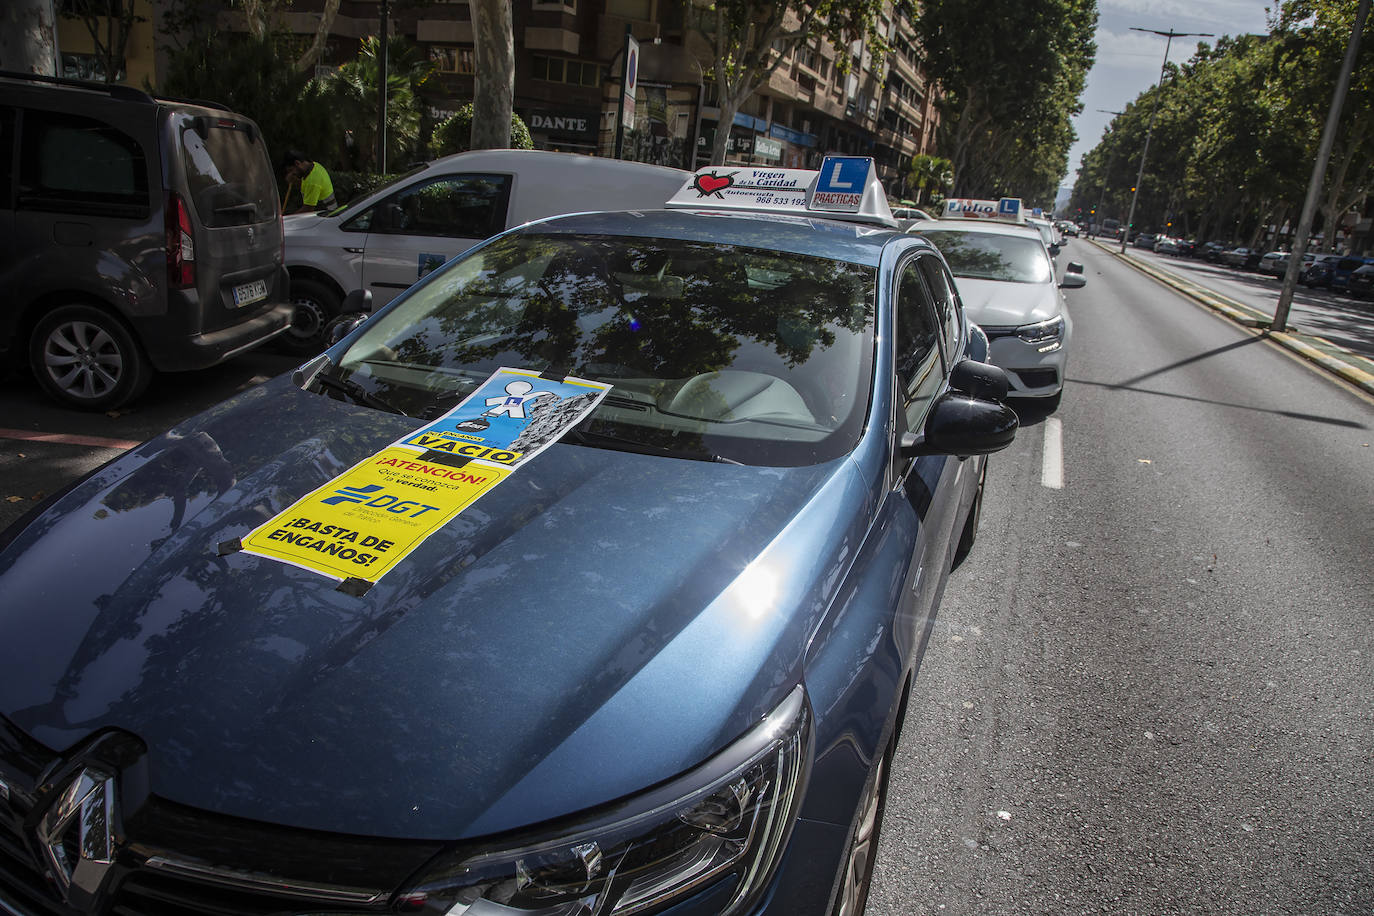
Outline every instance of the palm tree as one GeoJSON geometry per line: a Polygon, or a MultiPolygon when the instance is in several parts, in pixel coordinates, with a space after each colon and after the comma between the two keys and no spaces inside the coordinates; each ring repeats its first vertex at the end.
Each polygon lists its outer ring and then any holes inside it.
{"type": "MultiPolygon", "coordinates": [[[[362,41],[358,56],[325,77],[315,89],[333,108],[341,123],[351,125],[356,146],[361,150],[364,164],[375,167],[376,114],[378,109],[377,85],[379,40],[376,36],[367,36],[362,41]]],[[[435,65],[421,58],[416,49],[402,36],[394,36],[388,40],[387,109],[387,162],[408,162],[421,150],[421,105],[416,91],[432,74],[435,65]]]]}
{"type": "Polygon", "coordinates": [[[943,192],[952,186],[954,181],[953,164],[950,159],[924,154],[916,154],[912,158],[907,178],[917,187],[917,204],[924,203],[927,190],[934,194],[943,192]]]}

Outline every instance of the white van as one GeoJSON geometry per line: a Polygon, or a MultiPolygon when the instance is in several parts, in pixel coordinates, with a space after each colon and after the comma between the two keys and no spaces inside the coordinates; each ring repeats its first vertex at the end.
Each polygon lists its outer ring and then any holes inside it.
{"type": "Polygon", "coordinates": [[[659,209],[693,174],[674,168],[568,153],[528,150],[479,150],[444,157],[413,170],[371,194],[331,212],[297,214],[285,217],[285,254],[294,309],[291,330],[279,340],[294,353],[314,353],[324,346],[324,328],[339,311],[345,295],[356,288],[371,291],[373,309],[380,308],[430,271],[474,245],[509,228],[551,215],[600,210],[659,209]]]}

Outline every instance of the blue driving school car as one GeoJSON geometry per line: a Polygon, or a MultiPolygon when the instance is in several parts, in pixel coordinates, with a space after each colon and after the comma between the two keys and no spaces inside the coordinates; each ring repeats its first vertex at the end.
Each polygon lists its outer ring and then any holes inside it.
{"type": "Polygon", "coordinates": [[[0,912],[27,914],[452,914],[458,916],[661,914],[855,914],[863,912],[891,758],[902,714],[950,570],[974,543],[989,454],[1007,446],[1017,429],[1002,371],[983,363],[988,341],[966,319],[942,256],[924,239],[897,231],[870,160],[836,157],[817,170],[701,169],[662,210],[585,214],[544,220],[503,233],[435,271],[297,371],[238,396],[109,463],[3,534],[0,554],[0,912]]]}

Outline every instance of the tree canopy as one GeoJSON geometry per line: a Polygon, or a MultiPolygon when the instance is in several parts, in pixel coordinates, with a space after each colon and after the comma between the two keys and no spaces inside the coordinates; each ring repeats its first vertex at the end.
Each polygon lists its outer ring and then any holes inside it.
{"type": "Polygon", "coordinates": [[[1052,200],[1068,166],[1068,151],[1075,138],[1070,119],[1082,109],[1080,98],[1096,52],[1092,39],[1097,17],[1095,0],[992,0],[978,4],[961,0],[925,0],[914,22],[929,73],[942,89],[940,151],[953,161],[955,195],[974,197],[1011,196],[1052,200]]]}
{"type": "MultiPolygon", "coordinates": [[[[1084,216],[1125,218],[1152,107],[1158,102],[1158,112],[1141,181],[1134,223],[1135,227],[1260,247],[1269,229],[1297,223],[1331,97],[1353,26],[1355,4],[1335,0],[1287,0],[1272,16],[1269,34],[1221,38],[1213,45],[1201,43],[1186,64],[1168,66],[1163,86],[1151,86],[1115,118],[1096,147],[1084,156],[1070,205],[1084,216]]],[[[1340,219],[1366,192],[1374,156],[1374,29],[1367,25],[1349,94],[1344,105],[1323,190],[1321,248],[1334,245],[1340,219]]]]}
{"type": "MultiPolygon", "coordinates": [[[[888,48],[878,26],[886,0],[713,0],[697,0],[686,4],[689,20],[709,45],[709,57],[706,63],[713,75],[719,98],[720,112],[711,162],[723,165],[730,126],[740,108],[799,46],[824,40],[839,49],[847,48],[854,42],[863,40],[871,53],[884,54],[888,48]]],[[[848,53],[840,52],[834,61],[841,72],[849,72],[854,63],[848,53]]]]}

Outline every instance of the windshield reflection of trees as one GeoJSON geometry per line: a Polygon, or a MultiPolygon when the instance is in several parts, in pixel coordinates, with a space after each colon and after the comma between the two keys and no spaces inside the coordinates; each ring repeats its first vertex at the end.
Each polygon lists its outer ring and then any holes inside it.
{"type": "Polygon", "coordinates": [[[438,335],[416,334],[395,347],[400,359],[433,366],[478,366],[513,357],[522,367],[602,374],[612,366],[646,377],[673,379],[728,368],[746,342],[754,342],[773,350],[790,370],[803,366],[814,353],[834,345],[837,331],[860,333],[872,320],[873,270],[844,262],[719,245],[653,239],[534,237],[508,240],[483,251],[484,270],[436,315],[438,335]]]}
{"type": "MultiPolygon", "coordinates": [[[[468,282],[432,285],[441,302],[413,300],[423,312],[386,343],[385,356],[405,363],[486,373],[504,365],[597,379],[634,379],[658,384],[657,396],[697,375],[733,368],[772,374],[804,392],[845,384],[849,404],[862,400],[859,350],[871,347],[875,272],[872,268],[824,258],[700,242],[591,236],[521,236],[499,241],[476,255],[481,264],[468,282]]],[[[370,379],[368,386],[394,404],[414,403],[418,393],[383,373],[370,379]]],[[[685,439],[680,429],[665,438],[678,448],[685,439]]],[[[648,442],[663,438],[638,428],[635,436],[648,442]]]]}
{"type": "Polygon", "coordinates": [[[935,244],[945,258],[955,276],[1016,282],[1035,282],[1044,280],[1046,271],[1034,261],[1035,250],[1025,247],[1028,240],[941,232],[928,234],[929,240],[935,244]]]}

